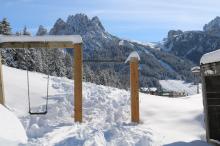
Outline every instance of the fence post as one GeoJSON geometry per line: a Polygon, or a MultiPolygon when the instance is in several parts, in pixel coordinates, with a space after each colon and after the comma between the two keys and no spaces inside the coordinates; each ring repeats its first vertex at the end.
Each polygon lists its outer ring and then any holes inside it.
{"type": "Polygon", "coordinates": [[[0,55],[0,104],[5,105],[5,99],[4,94],[4,90],[3,77],[3,73],[1,59],[1,53],[0,55]]]}
{"type": "Polygon", "coordinates": [[[137,57],[131,57],[130,60],[130,80],[131,96],[131,121],[134,122],[139,123],[139,77],[138,73],[139,75],[138,68],[138,61],[139,61],[137,57]]]}
{"type": "Polygon", "coordinates": [[[74,45],[74,68],[73,66],[74,74],[74,116],[75,122],[82,122],[82,48],[81,44],[76,44],[78,45],[74,45]]]}

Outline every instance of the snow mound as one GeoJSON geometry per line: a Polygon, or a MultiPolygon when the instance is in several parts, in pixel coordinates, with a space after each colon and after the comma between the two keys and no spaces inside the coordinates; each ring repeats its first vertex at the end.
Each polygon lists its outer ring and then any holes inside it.
{"type": "Polygon", "coordinates": [[[1,116],[0,123],[0,145],[11,146],[15,146],[19,144],[23,144],[27,143],[27,137],[24,129],[21,123],[17,117],[11,112],[3,106],[1,104],[0,107],[0,118],[1,116]]]}

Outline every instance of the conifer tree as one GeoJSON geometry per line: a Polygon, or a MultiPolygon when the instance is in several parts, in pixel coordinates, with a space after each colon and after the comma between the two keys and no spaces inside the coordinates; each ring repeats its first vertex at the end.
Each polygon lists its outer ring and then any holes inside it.
{"type": "Polygon", "coordinates": [[[26,25],[23,30],[23,31],[22,35],[26,35],[30,36],[31,34],[32,33],[28,32],[26,25]]]}
{"type": "Polygon", "coordinates": [[[65,54],[65,62],[66,72],[66,76],[71,79],[72,77],[72,59],[71,55],[67,52],[65,54]]]}
{"type": "Polygon", "coordinates": [[[0,34],[6,35],[10,35],[11,33],[11,29],[10,24],[7,19],[8,18],[3,18],[3,19],[0,25],[0,34]]]}
{"type": "Polygon", "coordinates": [[[0,34],[3,34],[2,22],[0,20],[0,34]]]}

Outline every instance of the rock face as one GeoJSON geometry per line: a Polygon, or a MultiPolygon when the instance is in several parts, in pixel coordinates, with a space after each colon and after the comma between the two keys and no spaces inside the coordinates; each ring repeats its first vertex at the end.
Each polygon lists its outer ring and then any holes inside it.
{"type": "Polygon", "coordinates": [[[205,24],[205,26],[203,28],[204,32],[205,32],[210,35],[220,37],[220,32],[219,34],[220,30],[220,17],[217,16],[216,18],[211,21],[207,24],[205,24]]]}
{"type": "Polygon", "coordinates": [[[165,40],[163,49],[166,51],[173,53],[173,54],[190,60],[196,64],[199,64],[200,59],[203,54],[209,52],[213,51],[220,48],[220,17],[216,17],[216,18],[204,26],[203,31],[187,31],[183,32],[179,30],[176,31],[174,30],[169,31],[168,34],[167,38],[165,40]]]}
{"type": "MultiPolygon", "coordinates": [[[[180,58],[170,53],[161,51],[151,46],[159,46],[157,45],[148,45],[121,39],[108,33],[104,28],[101,22],[98,17],[89,18],[83,14],[77,14],[68,17],[66,21],[59,19],[55,23],[49,34],[54,35],[64,35],[79,34],[82,36],[84,44],[83,47],[83,58],[91,60],[92,59],[98,59],[125,60],[129,55],[133,51],[137,51],[141,57],[140,66],[140,81],[141,87],[155,86],[159,87],[158,79],[181,79],[189,81],[193,81],[194,79],[193,75],[191,74],[190,69],[193,65],[191,62],[180,58]]],[[[121,88],[129,88],[129,65],[123,63],[100,63],[84,62],[84,79],[88,81],[106,85],[115,86],[121,88]]],[[[70,50],[67,51],[71,52],[70,50]]]]}

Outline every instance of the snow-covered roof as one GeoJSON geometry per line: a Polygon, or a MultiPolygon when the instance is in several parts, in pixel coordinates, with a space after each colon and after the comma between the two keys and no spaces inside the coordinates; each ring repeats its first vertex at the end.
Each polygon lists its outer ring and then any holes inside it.
{"type": "Polygon", "coordinates": [[[39,36],[10,36],[0,35],[0,43],[15,42],[22,42],[20,43],[25,42],[71,42],[73,44],[77,44],[82,43],[82,37],[79,35],[55,35],[39,36]]]}
{"type": "Polygon", "coordinates": [[[201,58],[200,60],[200,64],[206,64],[210,63],[219,62],[220,60],[220,49],[218,50],[204,54],[201,58]]]}
{"type": "Polygon", "coordinates": [[[191,72],[196,73],[200,72],[200,67],[198,66],[193,67],[191,68],[191,72]]]}

